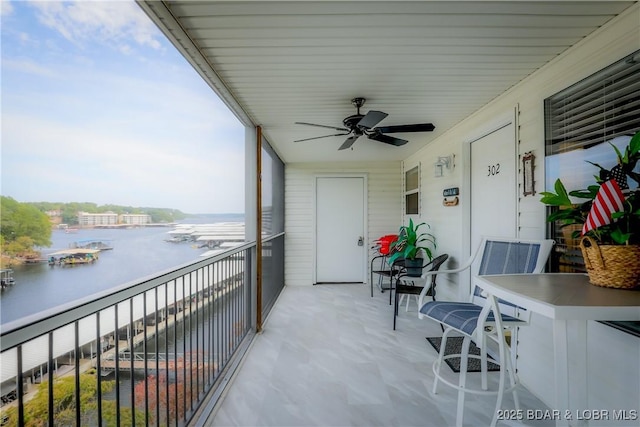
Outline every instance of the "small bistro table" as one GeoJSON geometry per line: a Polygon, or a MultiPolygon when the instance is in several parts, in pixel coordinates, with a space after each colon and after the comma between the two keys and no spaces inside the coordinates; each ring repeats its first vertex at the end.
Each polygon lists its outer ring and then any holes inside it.
{"type": "Polygon", "coordinates": [[[576,415],[578,410],[588,410],[587,405],[587,320],[633,321],[640,320],[640,290],[624,290],[601,287],[590,284],[587,274],[567,273],[547,273],[539,274],[477,276],[477,285],[490,294],[553,320],[553,340],[555,371],[554,397],[556,425],[582,424],[585,420],[577,419],[576,415]],[[570,335],[568,331],[570,325],[574,329],[570,335]],[[578,347],[579,351],[568,352],[578,347]],[[568,365],[571,359],[571,371],[568,365]]]}

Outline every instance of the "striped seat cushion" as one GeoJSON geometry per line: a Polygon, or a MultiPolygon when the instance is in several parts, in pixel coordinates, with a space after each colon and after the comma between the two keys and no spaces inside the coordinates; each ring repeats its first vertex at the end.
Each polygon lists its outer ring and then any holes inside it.
{"type": "MultiPolygon", "coordinates": [[[[419,312],[445,325],[450,326],[467,334],[472,335],[476,328],[482,307],[472,303],[466,302],[434,301],[426,302],[421,308],[419,312]]],[[[501,319],[505,322],[514,322],[525,323],[514,317],[503,314],[501,319]]],[[[487,319],[489,323],[495,320],[492,312],[490,312],[487,319]]]]}

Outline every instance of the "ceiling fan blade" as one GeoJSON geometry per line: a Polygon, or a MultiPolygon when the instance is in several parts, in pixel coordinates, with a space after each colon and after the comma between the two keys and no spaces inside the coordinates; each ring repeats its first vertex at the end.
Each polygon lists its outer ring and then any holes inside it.
{"type": "Polygon", "coordinates": [[[425,123],[421,124],[415,124],[392,126],[378,127],[374,130],[384,133],[390,133],[413,132],[429,132],[434,130],[435,126],[431,123],[425,123]]]}
{"type": "Polygon", "coordinates": [[[342,150],[350,148],[355,142],[359,137],[359,135],[355,135],[346,139],[344,143],[339,147],[339,150],[342,150]]]}
{"type": "Polygon", "coordinates": [[[297,140],[292,141],[294,142],[300,142],[318,139],[323,138],[338,136],[342,136],[350,134],[347,132],[348,133],[343,133],[328,135],[321,136],[303,139],[297,140]]]}
{"type": "Polygon", "coordinates": [[[299,124],[311,126],[319,127],[337,130],[342,131],[349,132],[349,130],[344,128],[337,127],[324,125],[310,123],[304,122],[295,122],[295,124],[299,124]]]}
{"type": "Polygon", "coordinates": [[[401,146],[407,143],[409,141],[402,139],[393,137],[381,134],[382,133],[377,133],[377,132],[373,134],[368,136],[369,139],[372,139],[381,142],[396,146],[401,146]]]}
{"type": "Polygon", "coordinates": [[[369,129],[373,127],[389,115],[383,112],[371,110],[357,123],[357,126],[362,127],[369,129]]]}

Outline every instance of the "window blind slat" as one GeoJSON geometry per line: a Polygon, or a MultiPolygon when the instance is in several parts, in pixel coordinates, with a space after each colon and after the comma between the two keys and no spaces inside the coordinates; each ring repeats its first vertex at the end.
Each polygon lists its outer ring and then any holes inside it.
{"type": "Polygon", "coordinates": [[[631,119],[638,114],[638,109],[640,109],[640,96],[621,106],[615,106],[604,111],[594,112],[590,115],[583,118],[580,116],[571,121],[562,121],[558,123],[554,123],[554,128],[552,132],[552,139],[554,140],[574,138],[582,133],[588,133],[594,129],[601,129],[614,128],[619,126],[620,121],[626,121],[626,119],[631,119]]]}
{"type": "Polygon", "coordinates": [[[547,154],[551,154],[584,148],[610,140],[617,136],[631,135],[640,130],[640,50],[628,57],[581,81],[545,100],[545,129],[547,154]]]}
{"type": "Polygon", "coordinates": [[[600,99],[605,95],[611,92],[615,92],[620,89],[625,89],[631,83],[638,80],[636,76],[640,71],[640,63],[628,65],[626,69],[620,71],[612,75],[606,74],[600,81],[596,82],[590,86],[577,88],[572,90],[566,89],[566,94],[563,90],[562,96],[554,96],[550,99],[552,108],[556,108],[570,110],[575,108],[579,108],[579,105],[585,104],[594,99],[600,99]]]}
{"type": "Polygon", "coordinates": [[[565,107],[557,110],[555,117],[554,124],[560,126],[565,125],[570,125],[572,121],[591,116],[614,109],[623,107],[635,99],[640,98],[640,82],[637,78],[635,82],[630,81],[626,83],[625,87],[612,91],[607,92],[607,96],[592,100],[588,103],[583,104],[577,108],[571,108],[565,107]]]}

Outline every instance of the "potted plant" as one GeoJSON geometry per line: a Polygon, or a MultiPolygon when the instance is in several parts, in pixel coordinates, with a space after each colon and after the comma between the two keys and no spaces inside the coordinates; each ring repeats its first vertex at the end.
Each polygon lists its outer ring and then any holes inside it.
{"type": "Polygon", "coordinates": [[[555,183],[554,188],[555,192],[542,192],[541,203],[559,207],[546,218],[549,222],[558,221],[561,227],[573,226],[571,237],[580,239],[580,246],[591,283],[595,285],[618,288],[631,288],[640,286],[640,187],[640,174],[633,171],[640,160],[640,131],[630,139],[623,153],[611,143],[617,155],[617,163],[610,171],[597,164],[588,162],[599,168],[599,173],[595,176],[596,184],[585,189],[568,192],[559,178],[555,183]],[[637,184],[635,189],[629,189],[628,177],[637,184]],[[585,201],[576,204],[571,197],[585,201]]]}
{"type": "Polygon", "coordinates": [[[407,275],[417,277],[421,276],[423,263],[424,259],[420,255],[422,252],[427,257],[429,262],[433,259],[432,247],[434,251],[436,247],[436,240],[434,235],[427,232],[418,234],[418,230],[424,226],[430,228],[429,224],[423,223],[415,225],[411,218],[408,226],[401,226],[399,230],[398,237],[390,246],[393,252],[389,259],[389,263],[393,265],[396,260],[400,259],[404,259],[404,266],[407,270],[407,275]]]}

